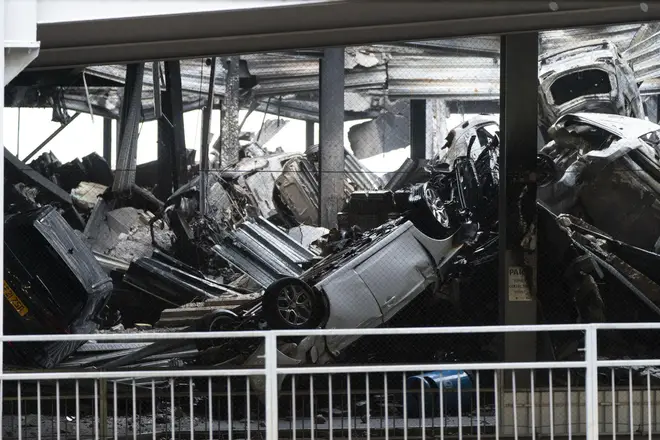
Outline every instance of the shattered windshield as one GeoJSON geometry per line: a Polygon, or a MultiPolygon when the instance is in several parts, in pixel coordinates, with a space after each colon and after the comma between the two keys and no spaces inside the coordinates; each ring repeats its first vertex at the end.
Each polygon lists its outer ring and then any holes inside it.
{"type": "Polygon", "coordinates": [[[555,105],[562,105],[581,96],[596,94],[604,94],[612,91],[608,73],[599,69],[590,69],[572,73],[559,78],[550,86],[550,91],[555,105]]]}

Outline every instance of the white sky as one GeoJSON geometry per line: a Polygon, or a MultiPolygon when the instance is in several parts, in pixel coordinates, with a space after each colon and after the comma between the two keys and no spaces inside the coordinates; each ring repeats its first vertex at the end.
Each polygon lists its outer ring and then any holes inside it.
{"type": "MultiPolygon", "coordinates": [[[[59,124],[51,121],[52,111],[48,109],[17,108],[5,108],[3,113],[4,117],[3,134],[4,147],[22,159],[58,128],[59,124]],[[19,136],[19,112],[20,114],[20,139],[19,136]]],[[[94,152],[102,155],[103,145],[103,120],[99,117],[92,118],[89,114],[82,114],[53,139],[41,152],[52,151],[59,160],[64,163],[94,152]]],[[[288,152],[305,151],[305,121],[289,120],[288,124],[265,145],[267,149],[273,150],[279,147],[288,152]]],[[[142,124],[138,142],[137,164],[157,160],[157,122],[153,121],[142,124]]],[[[363,160],[365,166],[380,174],[396,170],[409,154],[409,147],[363,160]]],[[[198,161],[202,115],[202,111],[192,111],[184,114],[184,123],[186,147],[196,149],[198,161]]],[[[263,119],[263,113],[253,112],[243,126],[243,131],[258,132],[263,119]]],[[[220,128],[219,111],[214,111],[211,127],[213,139],[219,135],[220,128]]],[[[449,118],[448,127],[452,128],[464,121],[463,116],[456,114],[449,118]]],[[[353,121],[345,123],[345,145],[349,147],[348,130],[351,126],[364,121],[353,121]]],[[[115,142],[116,122],[113,122],[113,146],[115,142]]],[[[318,123],[316,129],[316,141],[318,141],[318,123]]],[[[241,118],[245,117],[246,111],[241,111],[241,118]]],[[[275,119],[275,116],[268,115],[266,119],[275,119]]],[[[113,165],[116,160],[113,147],[113,165]]],[[[464,115],[467,119],[473,115],[464,115]]]]}

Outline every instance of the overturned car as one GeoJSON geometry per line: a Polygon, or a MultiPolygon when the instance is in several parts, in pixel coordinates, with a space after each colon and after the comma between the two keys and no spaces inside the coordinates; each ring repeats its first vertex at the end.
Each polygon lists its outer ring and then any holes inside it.
{"type": "Polygon", "coordinates": [[[634,73],[628,61],[623,58],[614,44],[606,40],[588,42],[575,47],[545,54],[539,58],[539,124],[542,134],[562,115],[579,112],[597,112],[621,115],[638,118],[643,118],[645,114],[642,99],[634,73]]]}

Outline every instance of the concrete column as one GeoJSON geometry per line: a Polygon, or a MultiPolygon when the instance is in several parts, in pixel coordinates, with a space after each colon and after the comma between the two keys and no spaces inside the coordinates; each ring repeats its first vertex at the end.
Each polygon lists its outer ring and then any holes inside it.
{"type": "Polygon", "coordinates": [[[426,137],[427,123],[426,103],[426,99],[412,99],[410,102],[410,140],[411,146],[410,155],[412,160],[427,159],[427,144],[426,137]]]}
{"type": "MultiPolygon", "coordinates": [[[[503,36],[501,40],[501,82],[500,86],[501,120],[500,181],[499,225],[500,241],[500,285],[501,323],[507,325],[535,324],[537,320],[537,279],[536,226],[537,219],[535,175],[537,147],[537,77],[538,33],[522,33],[503,36]]],[[[536,335],[532,333],[507,333],[504,338],[503,361],[535,361],[537,348],[536,335]]]]}
{"type": "Polygon", "coordinates": [[[236,164],[238,161],[238,156],[240,147],[239,142],[239,128],[240,124],[239,119],[239,67],[240,59],[238,56],[228,57],[225,64],[227,69],[225,98],[223,101],[223,108],[222,115],[223,119],[221,127],[220,146],[220,167],[222,168],[236,164]]]}
{"type": "Polygon", "coordinates": [[[320,106],[319,117],[320,121],[319,140],[319,179],[320,185],[319,216],[320,225],[327,228],[333,228],[337,226],[337,215],[343,204],[344,138],[344,48],[329,48],[325,49],[320,64],[320,106]]]}
{"type": "Polygon", "coordinates": [[[444,144],[449,128],[447,125],[447,119],[449,115],[449,110],[445,101],[441,99],[435,99],[431,100],[427,100],[426,121],[427,132],[426,137],[426,157],[430,159],[434,158],[440,151],[440,149],[444,144]]]}

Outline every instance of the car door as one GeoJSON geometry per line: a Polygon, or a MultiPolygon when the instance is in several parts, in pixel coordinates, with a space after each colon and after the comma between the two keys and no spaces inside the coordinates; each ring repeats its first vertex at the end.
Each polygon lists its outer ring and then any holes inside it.
{"type": "Polygon", "coordinates": [[[414,227],[411,222],[403,225],[389,237],[386,243],[380,242],[381,246],[354,269],[375,297],[382,311],[384,323],[394,316],[428,286],[435,281],[435,267],[431,256],[411,232],[414,227]]]}

